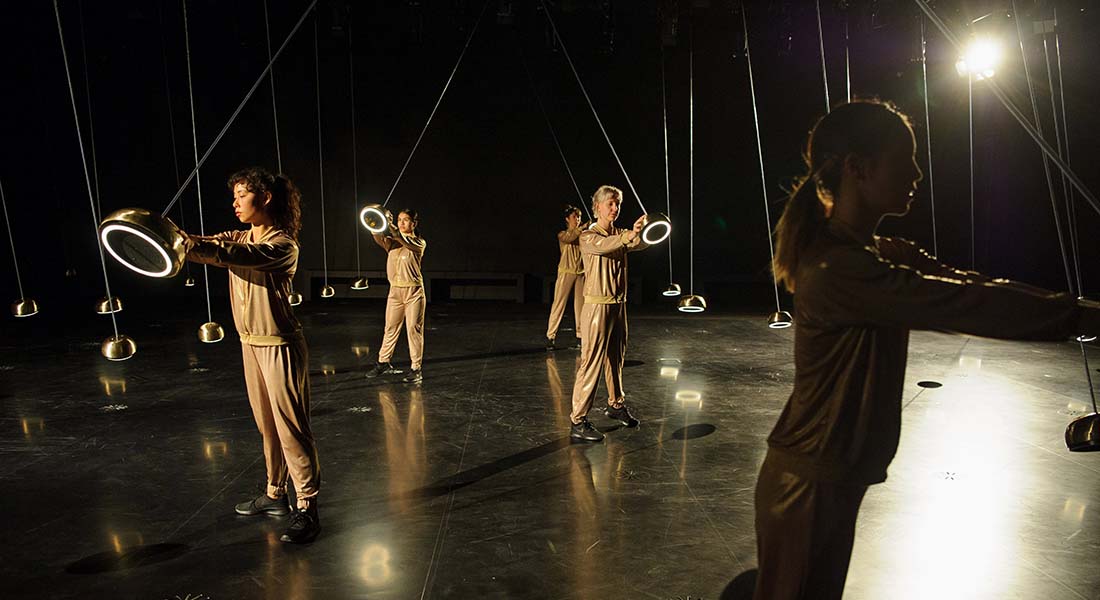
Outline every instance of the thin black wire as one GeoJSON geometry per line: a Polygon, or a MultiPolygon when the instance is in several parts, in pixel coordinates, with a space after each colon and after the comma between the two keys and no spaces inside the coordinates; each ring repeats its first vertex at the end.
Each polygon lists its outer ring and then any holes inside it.
{"type": "Polygon", "coordinates": [[[20,296],[20,300],[24,300],[24,292],[21,280],[11,225],[6,203],[6,199],[3,190],[2,183],[0,183],[0,206],[2,204],[5,221],[10,242],[15,273],[20,296]]]}
{"type": "MultiPolygon", "coordinates": [[[[772,229],[767,191],[767,187],[764,164],[758,112],[749,41],[749,32],[745,7],[742,4],[742,21],[744,33],[744,49],[748,71],[752,102],[754,123],[760,170],[762,195],[766,218],[767,229],[766,230],[769,248],[769,254],[774,264],[774,247],[772,239],[772,229]]],[[[782,311],[779,294],[778,283],[773,276],[773,284],[777,311],[782,311]]]]}
{"type": "MultiPolygon", "coordinates": [[[[671,203],[669,169],[668,134],[667,117],[667,102],[666,79],[664,45],[659,39],[660,49],[661,94],[662,98],[662,124],[664,159],[664,166],[666,197],[666,214],[671,220],[671,203]]],[[[669,265],[669,281],[671,286],[674,280],[673,273],[673,266],[672,245],[670,241],[668,245],[669,265]]]]}
{"type": "Polygon", "coordinates": [[[611,150],[614,157],[643,213],[648,213],[641,199],[633,185],[605,128],[584,85],[561,37],[545,0],[539,0],[544,12],[547,16],[553,32],[572,71],[595,119],[601,131],[611,150]]]}
{"type": "Polygon", "coordinates": [[[926,32],[925,17],[921,15],[921,60],[924,90],[925,124],[927,155],[927,171],[929,186],[932,225],[933,245],[934,254],[939,257],[936,222],[933,166],[932,161],[930,112],[929,91],[927,71],[926,32]]]}
{"type": "MultiPolygon", "coordinates": [[[[1084,297],[1080,265],[1079,242],[1076,230],[1076,216],[1071,194],[1066,177],[1061,177],[1063,196],[1066,205],[1068,230],[1070,241],[1070,248],[1077,288],[1077,296],[1084,297]]],[[[1062,130],[1059,124],[1058,104],[1056,98],[1050,57],[1049,46],[1045,34],[1043,40],[1043,46],[1046,65],[1056,140],[1059,156],[1066,157],[1062,152],[1063,144],[1062,130]]],[[[1059,86],[1061,89],[1061,81],[1062,73],[1059,67],[1059,86]]],[[[1061,105],[1064,111],[1064,98],[1061,105]]],[[[1064,112],[1062,116],[1063,122],[1065,117],[1064,112]]],[[[1068,129],[1066,135],[1068,143],[1068,129]]]]}
{"type": "Polygon", "coordinates": [[[817,17],[817,25],[819,36],[819,42],[822,70],[826,108],[826,113],[831,112],[831,104],[829,94],[829,89],[827,73],[826,60],[823,37],[822,21],[821,17],[820,0],[815,0],[816,13],[817,17]]]}
{"type": "Polygon", "coordinates": [[[967,71],[968,85],[968,116],[969,156],[969,190],[970,212],[970,269],[975,271],[976,265],[975,240],[975,185],[974,128],[973,83],[973,75],[968,67],[967,71]]]}
{"type": "MultiPolygon", "coordinates": [[[[274,70],[272,69],[269,76],[272,100],[274,129],[278,172],[282,174],[282,166],[280,142],[278,125],[276,95],[274,78],[275,78],[274,70]]],[[[270,30],[267,0],[264,0],[265,35],[269,64],[273,64],[273,59],[271,51],[270,30]]]]}
{"type": "Polygon", "coordinates": [[[580,190],[569,164],[563,151],[556,133],[540,95],[526,59],[522,44],[517,40],[516,44],[518,48],[522,64],[534,96],[550,132],[554,143],[557,150],[578,197],[579,203],[584,210],[590,221],[594,220],[584,196],[580,190]]]}
{"type": "MultiPolygon", "coordinates": [[[[189,41],[189,27],[187,13],[187,0],[181,0],[182,6],[187,75],[194,154],[196,165],[193,175],[196,182],[197,203],[200,233],[201,237],[205,235],[203,209],[201,190],[201,180],[199,173],[200,165],[198,151],[196,122],[194,108],[194,99],[192,83],[191,57],[189,41]]],[[[208,265],[203,264],[203,274],[208,322],[213,322],[211,301],[209,287],[208,265]]]]}
{"type": "MultiPolygon", "coordinates": [[[[351,137],[353,184],[353,214],[358,216],[358,187],[356,117],[354,57],[351,10],[349,6],[348,17],[348,28],[347,32],[349,65],[349,82],[351,109],[351,137]]],[[[351,220],[355,231],[355,249],[357,273],[361,279],[362,275],[360,252],[360,229],[357,216],[351,220]]]]}
{"type": "Polygon", "coordinates": [[[445,84],[443,89],[414,145],[407,158],[382,206],[386,206],[390,200],[426,132],[440,105],[442,100],[448,89],[460,65],[479,26],[490,0],[486,0],[475,24],[468,37],[461,53],[445,84]]]}
{"type": "Polygon", "coordinates": [[[849,44],[850,40],[849,35],[849,17],[846,10],[845,15],[844,31],[845,33],[845,67],[846,81],[847,101],[851,102],[852,98],[851,85],[851,78],[850,55],[849,44]]]}
{"type": "Polygon", "coordinates": [[[214,149],[223,137],[254,93],[264,78],[272,69],[273,65],[306,18],[316,5],[319,0],[313,0],[303,13],[299,20],[290,32],[285,40],[232,114],[227,122],[198,162],[195,169],[191,172],[162,213],[162,216],[166,215],[179,199],[204,162],[208,159],[214,149]]]}
{"type": "Polygon", "coordinates": [[[324,285],[328,287],[327,254],[327,240],[325,220],[323,155],[322,125],[321,110],[319,54],[318,47],[318,30],[316,14],[313,22],[314,28],[314,42],[316,89],[317,111],[319,168],[321,217],[322,225],[322,242],[324,277],[324,285]]]}
{"type": "MultiPolygon", "coordinates": [[[[93,218],[93,226],[96,237],[96,246],[99,253],[105,286],[106,295],[109,301],[112,298],[107,271],[105,258],[102,245],[99,241],[99,234],[98,230],[99,220],[96,215],[96,210],[84,147],[71,75],[64,40],[58,0],[53,0],[54,8],[68,87],[81,156],[90,206],[93,218]]],[[[119,337],[117,321],[114,311],[110,313],[115,338],[119,337]]]]}

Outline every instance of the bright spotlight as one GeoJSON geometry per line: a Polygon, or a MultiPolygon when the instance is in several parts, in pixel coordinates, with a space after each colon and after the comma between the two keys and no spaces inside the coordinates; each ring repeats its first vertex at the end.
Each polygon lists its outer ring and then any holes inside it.
{"type": "Polygon", "coordinates": [[[993,77],[1002,57],[1002,49],[999,43],[989,38],[975,38],[970,43],[963,55],[956,63],[956,70],[961,77],[971,74],[979,81],[993,77]]]}

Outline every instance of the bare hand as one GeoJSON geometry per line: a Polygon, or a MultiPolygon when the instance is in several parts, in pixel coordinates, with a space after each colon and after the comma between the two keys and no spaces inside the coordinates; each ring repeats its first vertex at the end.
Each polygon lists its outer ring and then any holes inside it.
{"type": "Polygon", "coordinates": [[[632,230],[635,234],[640,234],[640,233],[647,222],[647,215],[642,215],[635,221],[633,225],[632,230]]]}

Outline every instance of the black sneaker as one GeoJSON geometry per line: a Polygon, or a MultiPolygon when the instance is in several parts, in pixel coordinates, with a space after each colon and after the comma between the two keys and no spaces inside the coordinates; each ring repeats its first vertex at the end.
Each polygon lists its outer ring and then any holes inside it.
{"type": "Polygon", "coordinates": [[[400,374],[400,370],[396,369],[388,362],[384,363],[378,362],[373,368],[366,372],[365,376],[368,378],[375,378],[381,375],[400,374]]]}
{"type": "Polygon", "coordinates": [[[628,428],[637,427],[640,423],[629,411],[625,404],[623,404],[617,408],[610,406],[606,407],[604,413],[608,418],[619,421],[628,428]]]}
{"type": "Polygon", "coordinates": [[[555,350],[555,339],[553,338],[547,338],[545,348],[547,351],[551,351],[555,350]]]}
{"type": "Polygon", "coordinates": [[[422,369],[413,369],[401,380],[405,383],[421,383],[423,380],[422,369]]]}
{"type": "Polygon", "coordinates": [[[297,510],[291,515],[290,522],[286,530],[280,538],[282,542],[299,544],[303,544],[312,542],[320,532],[321,528],[316,504],[313,504],[309,509],[303,510],[297,510]]]}
{"type": "Polygon", "coordinates": [[[252,500],[235,505],[235,513],[242,515],[251,516],[263,514],[277,516],[286,516],[290,511],[287,499],[285,495],[273,500],[265,493],[261,493],[258,497],[252,500]]]}
{"type": "Polygon", "coordinates": [[[589,442],[598,442],[604,440],[604,435],[599,431],[584,417],[580,423],[573,424],[571,427],[570,436],[573,439],[589,442]]]}

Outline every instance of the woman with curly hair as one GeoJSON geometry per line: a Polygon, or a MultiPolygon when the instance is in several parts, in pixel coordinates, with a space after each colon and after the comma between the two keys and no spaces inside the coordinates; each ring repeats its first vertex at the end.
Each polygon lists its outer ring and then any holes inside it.
{"type": "Polygon", "coordinates": [[[250,229],[229,231],[209,236],[185,235],[188,261],[228,268],[230,297],[235,326],[241,338],[246,389],[257,426],[262,436],[267,476],[266,493],[234,507],[238,515],[285,515],[290,513],[286,487],[288,475],[296,490],[296,508],[281,541],[293,543],[309,543],[320,532],[317,499],[320,483],[318,456],[310,426],[310,404],[307,344],[288,300],[299,254],[297,238],[301,224],[300,193],[288,177],[272,174],[261,168],[249,168],[233,174],[227,184],[233,195],[233,209],[240,223],[250,225],[250,229]]]}

